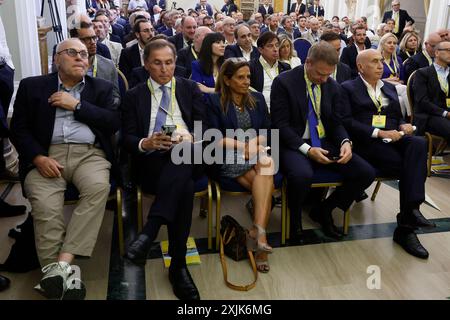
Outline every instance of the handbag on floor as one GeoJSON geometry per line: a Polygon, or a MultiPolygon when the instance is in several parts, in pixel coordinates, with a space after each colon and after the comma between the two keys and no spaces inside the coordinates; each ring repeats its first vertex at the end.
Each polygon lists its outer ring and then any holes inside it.
{"type": "Polygon", "coordinates": [[[240,291],[248,291],[255,287],[258,274],[254,257],[252,251],[247,250],[246,240],[247,232],[234,218],[228,215],[224,215],[221,220],[220,241],[220,256],[224,278],[225,283],[229,288],[240,291]],[[254,277],[254,281],[247,285],[235,285],[228,281],[228,271],[225,256],[226,255],[236,261],[240,261],[249,258],[254,277]]]}

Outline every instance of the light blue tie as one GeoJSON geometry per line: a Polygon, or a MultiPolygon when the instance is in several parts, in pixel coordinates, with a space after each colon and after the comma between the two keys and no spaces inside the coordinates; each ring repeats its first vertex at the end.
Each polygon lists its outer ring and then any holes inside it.
{"type": "Polygon", "coordinates": [[[163,93],[159,108],[157,114],[155,122],[155,126],[153,132],[161,132],[162,127],[166,122],[167,115],[170,103],[171,98],[170,97],[165,86],[159,86],[160,89],[163,93]]]}
{"type": "MultiPolygon", "coordinates": [[[[310,134],[311,142],[312,147],[321,147],[321,141],[317,131],[318,119],[315,111],[313,105],[312,101],[313,97],[309,96],[308,103],[308,121],[310,134]]],[[[311,87],[313,95],[315,96],[314,89],[316,84],[312,84],[311,87]]]]}

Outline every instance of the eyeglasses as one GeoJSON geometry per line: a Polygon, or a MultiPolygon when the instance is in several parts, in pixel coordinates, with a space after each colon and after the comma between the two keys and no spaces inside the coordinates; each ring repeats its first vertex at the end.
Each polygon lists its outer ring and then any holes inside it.
{"type": "Polygon", "coordinates": [[[80,38],[78,39],[84,42],[89,42],[89,41],[93,42],[97,42],[98,38],[97,36],[89,36],[91,37],[86,37],[80,38]]]}
{"type": "Polygon", "coordinates": [[[437,49],[437,51],[445,51],[450,52],[450,48],[439,48],[441,49],[437,49]]]}
{"type": "Polygon", "coordinates": [[[65,53],[69,56],[72,57],[77,57],[78,53],[82,59],[87,59],[89,55],[87,51],[85,50],[77,51],[77,50],[73,48],[68,48],[70,49],[65,49],[58,52],[56,53],[58,54],[65,53]]]}
{"type": "Polygon", "coordinates": [[[143,29],[145,30],[141,30],[140,33],[153,33],[154,31],[154,29],[143,29]]]}

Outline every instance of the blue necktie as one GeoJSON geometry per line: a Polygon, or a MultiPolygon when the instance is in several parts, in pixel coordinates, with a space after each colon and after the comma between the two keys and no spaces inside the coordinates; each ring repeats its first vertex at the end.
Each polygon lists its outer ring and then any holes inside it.
{"type": "Polygon", "coordinates": [[[164,125],[166,121],[167,113],[169,108],[170,102],[170,98],[167,92],[167,88],[164,86],[160,86],[160,89],[163,93],[159,108],[157,114],[155,122],[155,126],[153,132],[160,132],[161,130],[162,125],[164,125]]]}
{"type": "MultiPolygon", "coordinates": [[[[312,99],[313,97],[309,96],[308,101],[308,121],[310,134],[311,142],[312,147],[321,147],[321,142],[317,131],[318,119],[315,111],[313,106],[312,99]]],[[[315,84],[311,84],[311,90],[314,96],[314,90],[315,84]]]]}

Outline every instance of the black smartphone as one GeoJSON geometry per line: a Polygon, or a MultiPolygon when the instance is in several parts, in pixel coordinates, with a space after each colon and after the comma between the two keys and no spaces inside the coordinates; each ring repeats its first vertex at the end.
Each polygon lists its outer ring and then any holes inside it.
{"type": "Polygon", "coordinates": [[[173,132],[176,130],[176,126],[174,125],[162,125],[162,132],[163,134],[168,136],[172,136],[173,132]]]}
{"type": "Polygon", "coordinates": [[[329,152],[326,156],[329,160],[336,161],[340,159],[340,158],[339,154],[329,152]]]}

